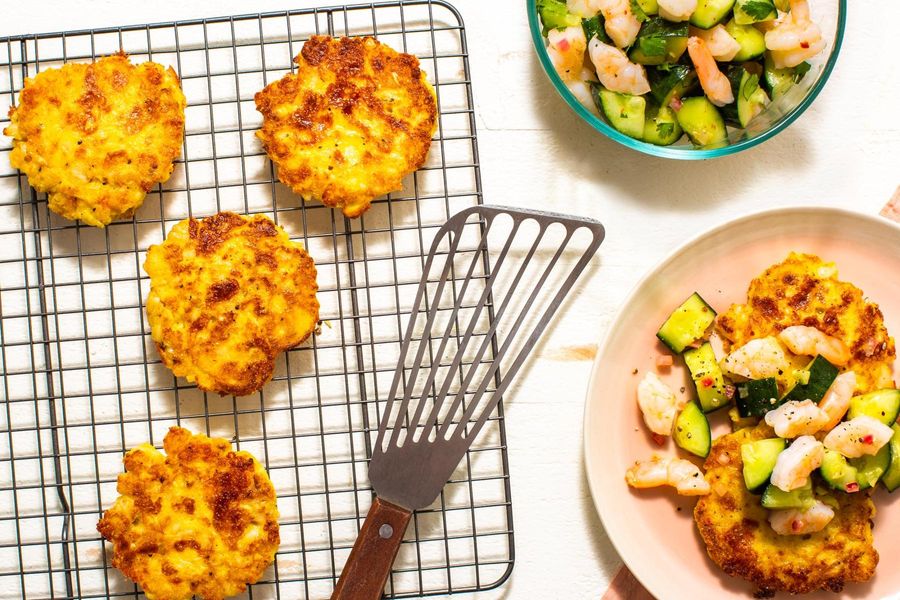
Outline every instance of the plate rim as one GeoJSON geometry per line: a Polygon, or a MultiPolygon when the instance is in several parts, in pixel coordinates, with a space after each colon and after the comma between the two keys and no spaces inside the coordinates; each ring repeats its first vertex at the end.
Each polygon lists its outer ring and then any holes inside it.
{"type": "Polygon", "coordinates": [[[840,207],[790,205],[775,208],[750,211],[712,226],[689,238],[667,254],[644,274],[633,286],[622,301],[609,326],[599,341],[593,362],[585,395],[582,417],[582,454],[584,469],[594,509],[611,544],[624,564],[638,581],[655,597],[660,597],[654,585],[649,585],[641,567],[633,568],[632,564],[639,565],[641,561],[622,552],[622,545],[610,532],[609,522],[601,506],[601,488],[592,476],[592,461],[589,451],[588,415],[602,361],[615,329],[615,323],[645,285],[698,242],[723,231],[757,219],[795,214],[827,214],[834,218],[842,217],[856,219],[900,233],[900,225],[882,216],[840,207]]]}

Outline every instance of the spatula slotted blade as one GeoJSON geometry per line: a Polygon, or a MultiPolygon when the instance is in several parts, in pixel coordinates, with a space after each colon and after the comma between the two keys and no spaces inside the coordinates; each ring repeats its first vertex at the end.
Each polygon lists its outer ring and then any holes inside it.
{"type": "Polygon", "coordinates": [[[411,512],[431,505],[498,405],[501,398],[577,278],[581,275],[604,238],[604,229],[598,221],[557,214],[494,206],[476,206],[456,214],[441,227],[432,243],[414,299],[393,382],[379,425],[368,475],[377,496],[331,598],[379,599],[411,512]],[[492,266],[484,259],[488,244],[497,254],[492,266]]]}

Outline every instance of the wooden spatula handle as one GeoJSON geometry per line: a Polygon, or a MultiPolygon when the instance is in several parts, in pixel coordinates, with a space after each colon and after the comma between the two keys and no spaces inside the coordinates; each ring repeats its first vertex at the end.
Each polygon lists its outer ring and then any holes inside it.
{"type": "Polygon", "coordinates": [[[331,597],[332,600],[376,600],[381,598],[390,571],[412,513],[406,509],[382,500],[376,497],[373,502],[331,597]]]}

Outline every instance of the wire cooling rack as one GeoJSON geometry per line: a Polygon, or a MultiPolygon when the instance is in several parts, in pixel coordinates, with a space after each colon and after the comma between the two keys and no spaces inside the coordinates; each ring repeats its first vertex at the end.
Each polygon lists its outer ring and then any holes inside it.
{"type": "MultiPolygon", "coordinates": [[[[327,8],[6,38],[0,47],[0,129],[27,76],[70,61],[86,61],[124,49],[136,63],[148,59],[176,68],[188,99],[184,148],[171,179],[151,192],[133,219],[98,229],[61,219],[8,163],[9,137],[0,137],[0,367],[3,377],[0,408],[0,598],[59,598],[138,597],[141,591],[114,569],[95,527],[103,511],[113,503],[124,451],[148,440],[159,447],[168,428],[175,424],[229,439],[264,462],[277,489],[282,543],[275,562],[244,596],[255,598],[328,598],[372,498],[366,475],[372,432],[395,368],[400,339],[429,244],[439,226],[454,212],[482,202],[465,30],[457,10],[442,1],[419,1],[327,8]],[[274,378],[259,394],[238,398],[206,394],[172,375],[159,361],[143,311],[149,283],[141,267],[148,247],[163,240],[167,230],[187,216],[203,217],[221,210],[267,214],[305,245],[317,263],[322,331],[280,358],[274,378]],[[380,200],[359,220],[350,220],[316,203],[304,203],[280,184],[254,135],[261,121],[253,102],[253,93],[290,70],[303,41],[313,34],[374,35],[394,48],[418,55],[437,92],[441,119],[426,166],[406,180],[403,190],[380,200]]],[[[501,407],[433,506],[416,514],[389,581],[392,597],[486,589],[501,584],[512,569],[514,548],[505,436],[501,407]]],[[[477,245],[464,250],[483,254],[487,274],[486,249],[477,245]]]]}

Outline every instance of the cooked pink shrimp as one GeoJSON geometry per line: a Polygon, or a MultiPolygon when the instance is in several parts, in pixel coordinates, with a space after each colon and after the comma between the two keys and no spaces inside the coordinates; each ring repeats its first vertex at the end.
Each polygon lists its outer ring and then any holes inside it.
{"type": "Polygon", "coordinates": [[[848,458],[854,458],[866,455],[874,455],[892,439],[893,429],[871,416],[859,416],[838,425],[827,434],[823,441],[825,448],[838,452],[848,458]]]}
{"type": "Polygon", "coordinates": [[[605,20],[605,31],[618,48],[624,48],[630,46],[635,40],[641,27],[641,23],[634,15],[631,8],[631,0],[594,0],[593,4],[598,7],[605,20]]]}
{"type": "Polygon", "coordinates": [[[847,371],[837,376],[819,403],[819,408],[827,414],[829,419],[822,428],[822,430],[829,431],[838,425],[849,409],[850,401],[855,391],[856,385],[856,377],[854,371],[847,371]]]}
{"type": "Polygon", "coordinates": [[[771,476],[771,483],[782,490],[788,492],[806,485],[809,479],[809,475],[822,464],[824,457],[824,445],[812,436],[808,435],[799,437],[787,448],[778,455],[774,469],[771,476]]]}
{"type": "Polygon", "coordinates": [[[688,20],[692,14],[696,9],[698,3],[697,0],[658,0],[658,4],[659,16],[668,21],[679,22],[688,20]]]}
{"type": "Polygon", "coordinates": [[[553,29],[548,32],[548,54],[557,72],[563,80],[567,82],[577,80],[583,68],[584,56],[587,45],[584,29],[580,26],[573,26],[562,30],[553,29]]]}
{"type": "Polygon", "coordinates": [[[753,339],[744,345],[732,351],[723,361],[723,367],[730,374],[749,379],[761,379],[778,375],[790,366],[784,351],[776,338],[770,337],[753,339]]]}
{"type": "Polygon", "coordinates": [[[723,25],[719,24],[712,28],[707,30],[694,27],[690,27],[690,35],[698,37],[705,42],[711,53],[716,60],[726,62],[731,61],[741,48],[740,44],[728,32],[723,25]]]}
{"type": "Polygon", "coordinates": [[[625,477],[628,485],[637,488],[648,488],[669,485],[675,487],[679,495],[707,495],[710,491],[710,485],[705,479],[702,471],[690,461],[683,459],[676,459],[655,455],[648,461],[638,461],[627,471],[625,477]]]}
{"type": "Polygon", "coordinates": [[[832,508],[823,502],[817,500],[815,504],[806,510],[792,509],[772,510],[769,516],[769,522],[773,530],[780,535],[800,535],[822,531],[833,518],[835,513],[832,508]]]}
{"type": "Polygon", "coordinates": [[[851,357],[850,350],[843,341],[828,335],[813,327],[805,326],[792,326],[784,329],[778,335],[779,340],[785,344],[791,352],[800,355],[812,356],[821,355],[834,365],[842,366],[848,363],[851,357]]]}
{"type": "Polygon", "coordinates": [[[802,401],[788,401],[777,408],[766,413],[765,422],[773,428],[777,436],[784,438],[793,438],[805,435],[811,435],[820,431],[830,417],[813,402],[809,400],[802,401]]]}
{"type": "Polygon", "coordinates": [[[719,69],[715,59],[703,39],[693,36],[689,38],[687,46],[690,57],[695,68],[702,88],[708,99],[714,104],[721,107],[734,102],[734,97],[729,80],[719,69]]]}
{"type": "Polygon", "coordinates": [[[623,51],[599,41],[595,36],[588,44],[590,58],[596,70],[598,79],[604,87],[612,91],[634,95],[643,95],[650,91],[649,83],[643,66],[631,62],[623,51]]]}
{"type": "Polygon", "coordinates": [[[776,68],[794,67],[806,60],[813,57],[823,50],[825,45],[820,29],[811,19],[807,0],[790,0],[790,12],[778,21],[770,30],[765,33],[765,45],[771,52],[771,57],[776,68]]]}
{"type": "Polygon", "coordinates": [[[666,436],[671,435],[674,422],[678,412],[686,404],[686,399],[678,400],[674,392],[652,371],[648,371],[639,384],[637,390],[637,399],[646,425],[654,433],[666,436]]]}

